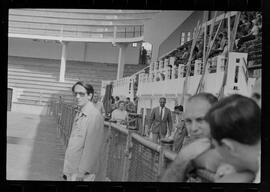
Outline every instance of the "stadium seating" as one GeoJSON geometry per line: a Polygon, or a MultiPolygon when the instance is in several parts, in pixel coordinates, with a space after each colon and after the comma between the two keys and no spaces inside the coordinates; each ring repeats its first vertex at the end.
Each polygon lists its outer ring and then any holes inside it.
{"type": "MultiPolygon", "coordinates": [[[[22,90],[22,93],[15,99],[15,103],[21,103],[35,105],[47,105],[50,101],[52,99],[61,95],[65,102],[71,103],[73,100],[71,93],[71,88],[74,83],[79,80],[87,80],[93,85],[95,90],[99,93],[101,85],[101,80],[112,80],[116,78],[117,70],[117,64],[93,63],[89,63],[74,61],[67,61],[66,69],[65,82],[58,82],[60,67],[60,61],[58,60],[31,58],[9,56],[8,61],[8,87],[22,90]]],[[[146,66],[136,65],[130,65],[126,64],[124,70],[124,76],[128,76],[146,66]]]]}

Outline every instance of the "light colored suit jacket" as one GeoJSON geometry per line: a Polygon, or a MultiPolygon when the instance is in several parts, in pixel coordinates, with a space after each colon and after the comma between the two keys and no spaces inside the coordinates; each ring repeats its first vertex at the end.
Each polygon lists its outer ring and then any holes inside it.
{"type": "Polygon", "coordinates": [[[154,133],[160,133],[164,135],[167,133],[167,130],[168,128],[171,133],[172,129],[172,121],[171,112],[169,108],[165,107],[164,112],[163,118],[161,120],[160,113],[160,107],[154,107],[151,113],[150,119],[149,126],[153,134],[154,133]]]}
{"type": "Polygon", "coordinates": [[[102,166],[100,160],[102,156],[104,144],[104,120],[102,116],[98,110],[94,106],[92,102],[88,102],[86,106],[82,110],[82,112],[76,115],[66,151],[65,156],[63,173],[66,175],[71,175],[76,174],[80,172],[87,172],[91,174],[96,174],[97,180],[103,180],[103,176],[102,166]]]}

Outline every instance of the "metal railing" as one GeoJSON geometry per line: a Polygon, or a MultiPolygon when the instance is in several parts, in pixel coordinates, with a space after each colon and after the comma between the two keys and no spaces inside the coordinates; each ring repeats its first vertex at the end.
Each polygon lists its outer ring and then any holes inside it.
{"type": "MultiPolygon", "coordinates": [[[[106,167],[104,168],[107,179],[114,181],[142,181],[153,182],[158,181],[161,174],[175,158],[177,154],[174,152],[168,150],[163,146],[157,144],[140,135],[143,127],[140,120],[140,124],[130,125],[120,125],[110,122],[104,122],[105,134],[104,140],[105,146],[105,154],[102,160],[105,162],[106,167]],[[141,128],[136,129],[133,128],[139,125],[141,128]]],[[[75,114],[75,107],[69,104],[64,103],[61,101],[52,101],[50,107],[49,114],[55,116],[58,126],[58,135],[64,142],[66,148],[68,141],[72,127],[73,121],[75,114]]],[[[197,171],[198,176],[203,177],[202,181],[213,182],[213,175],[204,169],[197,171]]]]}

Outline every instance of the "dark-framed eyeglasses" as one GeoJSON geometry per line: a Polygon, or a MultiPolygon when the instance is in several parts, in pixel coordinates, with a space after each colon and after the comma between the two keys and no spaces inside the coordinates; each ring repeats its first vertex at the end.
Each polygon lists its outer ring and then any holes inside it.
{"type": "Polygon", "coordinates": [[[87,94],[84,92],[73,92],[73,96],[76,97],[77,95],[78,93],[80,97],[83,97],[87,94]]]}

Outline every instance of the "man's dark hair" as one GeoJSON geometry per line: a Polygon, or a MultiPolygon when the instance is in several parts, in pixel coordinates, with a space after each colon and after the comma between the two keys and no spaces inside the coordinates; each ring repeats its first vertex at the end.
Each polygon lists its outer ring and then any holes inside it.
{"type": "Polygon", "coordinates": [[[118,102],[118,107],[121,103],[125,104],[125,101],[121,100],[118,102]]]}
{"type": "Polygon", "coordinates": [[[128,97],[126,97],[126,100],[130,101],[130,98],[128,97]]]}
{"type": "Polygon", "coordinates": [[[166,98],[164,97],[162,97],[158,100],[164,99],[166,102],[166,98]]]}
{"type": "Polygon", "coordinates": [[[118,101],[121,99],[117,96],[115,96],[115,100],[118,101]]]}
{"type": "Polygon", "coordinates": [[[115,102],[115,100],[113,96],[110,96],[111,103],[114,104],[115,102]]]}
{"type": "Polygon", "coordinates": [[[209,104],[213,105],[213,104],[217,103],[218,100],[217,97],[210,93],[208,93],[202,92],[204,93],[200,93],[192,96],[188,98],[188,100],[189,102],[194,99],[196,98],[200,98],[205,100],[209,102],[209,104]]]}
{"type": "Polygon", "coordinates": [[[220,144],[222,139],[231,139],[243,144],[250,145],[254,145],[260,140],[261,136],[261,113],[260,109],[256,103],[250,98],[236,94],[235,94],[221,100],[209,110],[204,119],[209,123],[211,130],[211,134],[214,139],[220,144]]]}
{"type": "Polygon", "coordinates": [[[72,92],[74,92],[75,86],[78,85],[79,85],[85,88],[87,92],[88,96],[89,94],[93,94],[92,95],[93,98],[94,90],[94,89],[91,84],[88,83],[84,81],[79,81],[75,83],[72,87],[72,92]]]}
{"type": "Polygon", "coordinates": [[[178,110],[183,112],[183,106],[181,105],[176,105],[174,108],[175,111],[178,110]]]}

